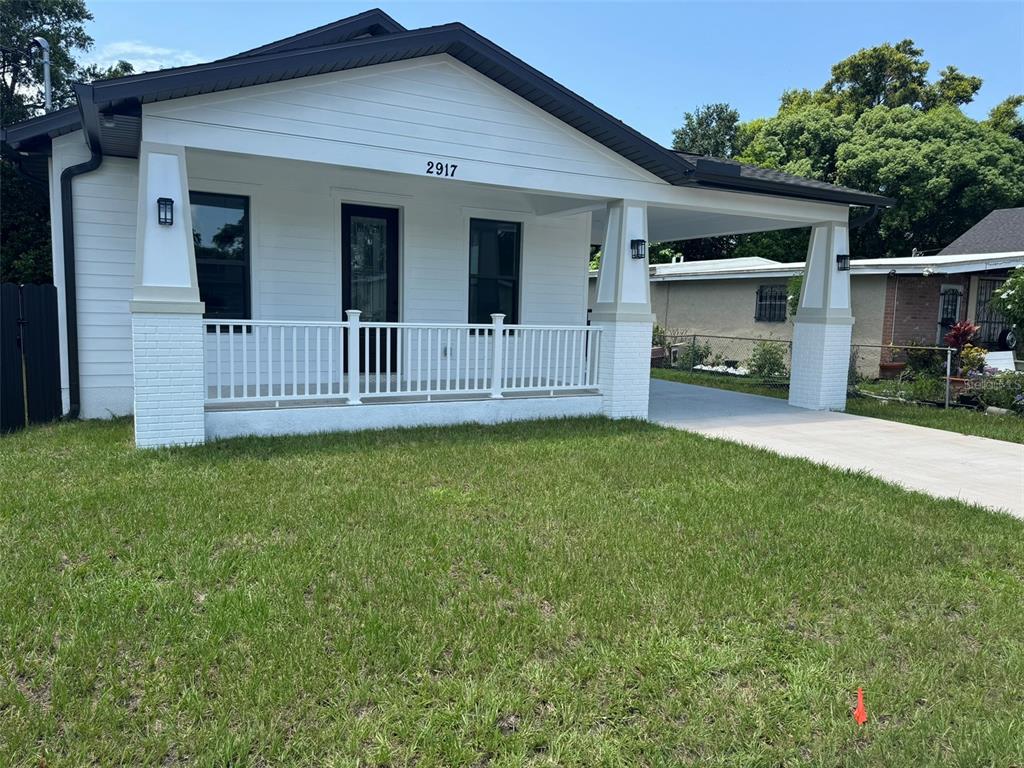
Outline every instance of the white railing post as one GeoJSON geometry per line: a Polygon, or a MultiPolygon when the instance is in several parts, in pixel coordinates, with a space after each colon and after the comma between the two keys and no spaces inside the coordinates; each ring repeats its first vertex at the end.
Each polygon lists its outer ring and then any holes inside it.
{"type": "Polygon", "coordinates": [[[348,363],[348,390],[347,395],[348,405],[361,404],[359,383],[360,375],[360,310],[346,310],[346,314],[348,325],[347,335],[348,341],[347,357],[348,363]]]}
{"type": "Polygon", "coordinates": [[[504,314],[497,313],[491,315],[493,323],[492,351],[493,355],[491,377],[491,398],[502,398],[503,381],[504,377],[503,352],[504,314]]]}

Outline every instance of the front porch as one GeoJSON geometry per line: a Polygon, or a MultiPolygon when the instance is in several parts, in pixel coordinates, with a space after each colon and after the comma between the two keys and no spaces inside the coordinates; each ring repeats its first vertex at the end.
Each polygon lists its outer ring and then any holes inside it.
{"type": "Polygon", "coordinates": [[[403,426],[451,424],[466,421],[489,423],[519,419],[600,414],[600,327],[505,325],[503,315],[494,315],[490,324],[363,323],[358,310],[349,310],[346,322],[318,323],[271,321],[204,321],[205,433],[212,438],[254,434],[283,434],[403,426]]]}

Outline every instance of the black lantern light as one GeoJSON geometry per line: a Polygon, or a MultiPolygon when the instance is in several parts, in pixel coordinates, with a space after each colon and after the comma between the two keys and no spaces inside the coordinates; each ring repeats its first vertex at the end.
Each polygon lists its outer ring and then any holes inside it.
{"type": "Polygon", "coordinates": [[[838,271],[850,271],[850,255],[841,253],[836,256],[837,267],[838,271]]]}
{"type": "Polygon", "coordinates": [[[157,199],[158,213],[158,223],[161,225],[173,225],[173,201],[171,198],[161,197],[157,199]]]}
{"type": "Polygon", "coordinates": [[[645,240],[641,239],[632,239],[630,242],[632,259],[643,259],[647,256],[646,248],[647,244],[645,240]]]}

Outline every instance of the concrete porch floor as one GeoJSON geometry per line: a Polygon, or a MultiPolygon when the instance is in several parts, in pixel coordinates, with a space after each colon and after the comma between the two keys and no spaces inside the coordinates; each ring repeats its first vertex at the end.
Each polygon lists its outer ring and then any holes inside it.
{"type": "Polygon", "coordinates": [[[734,441],[840,468],[864,471],[886,481],[935,496],[954,498],[1007,512],[1024,519],[1024,445],[849,414],[803,410],[788,405],[784,400],[657,380],[651,380],[649,420],[662,425],[734,441]]]}

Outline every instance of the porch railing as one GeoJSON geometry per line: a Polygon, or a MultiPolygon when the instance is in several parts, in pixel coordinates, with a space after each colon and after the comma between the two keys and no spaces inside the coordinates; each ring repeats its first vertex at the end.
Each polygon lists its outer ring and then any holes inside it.
{"type": "Polygon", "coordinates": [[[498,398],[519,393],[540,395],[599,389],[599,326],[504,325],[502,315],[494,315],[492,324],[456,324],[361,322],[358,311],[348,311],[345,322],[298,322],[255,320],[206,320],[205,374],[208,404],[343,400],[349,404],[380,400],[485,397],[498,398]]]}

